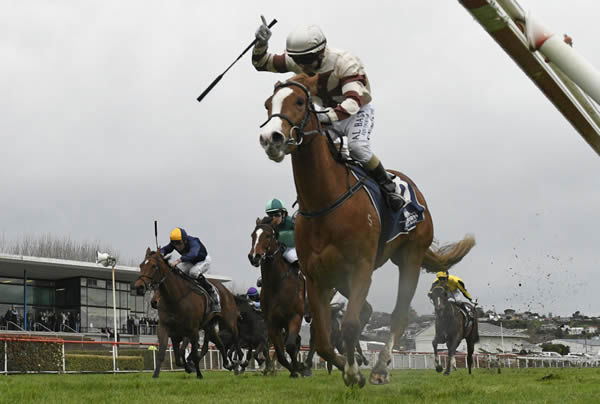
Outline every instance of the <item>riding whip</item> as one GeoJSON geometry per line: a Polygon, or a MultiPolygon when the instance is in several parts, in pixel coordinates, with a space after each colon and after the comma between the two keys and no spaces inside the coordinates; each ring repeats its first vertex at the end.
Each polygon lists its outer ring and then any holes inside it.
{"type": "MultiPolygon", "coordinates": [[[[256,44],[257,40],[255,39],[227,68],[224,72],[219,75],[202,93],[197,99],[198,102],[201,102],[205,96],[209,93],[230,69],[244,54],[256,44]]],[[[273,19],[268,25],[268,29],[272,27],[277,23],[277,19],[273,19]]]]}
{"type": "Polygon", "coordinates": [[[154,223],[154,228],[155,236],[157,251],[159,251],[159,248],[157,236],[158,235],[157,228],[157,220],[155,220],[154,223]]]}

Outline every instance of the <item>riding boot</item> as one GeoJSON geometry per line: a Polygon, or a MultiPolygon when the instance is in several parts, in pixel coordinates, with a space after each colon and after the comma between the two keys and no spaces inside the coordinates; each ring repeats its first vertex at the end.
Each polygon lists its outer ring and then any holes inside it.
{"type": "Polygon", "coordinates": [[[374,169],[369,172],[370,174],[375,180],[379,185],[386,197],[389,207],[394,211],[398,211],[404,207],[408,203],[400,194],[398,188],[380,162],[374,169]]]}
{"type": "Polygon", "coordinates": [[[211,284],[210,284],[203,274],[199,274],[197,278],[198,282],[203,289],[208,293],[210,302],[209,301],[210,312],[220,312],[220,306],[215,287],[211,284]]]}
{"type": "Polygon", "coordinates": [[[259,277],[256,282],[256,286],[260,288],[261,286],[262,288],[262,277],[259,277]]]}

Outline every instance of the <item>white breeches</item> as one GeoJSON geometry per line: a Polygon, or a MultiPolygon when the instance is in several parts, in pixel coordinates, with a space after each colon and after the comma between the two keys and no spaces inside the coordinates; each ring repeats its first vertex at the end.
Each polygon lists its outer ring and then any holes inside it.
{"type": "Polygon", "coordinates": [[[374,125],[374,108],[370,103],[361,107],[359,111],[354,115],[346,119],[339,121],[333,122],[333,128],[343,133],[347,138],[349,151],[352,158],[364,164],[368,162],[373,155],[370,145],[370,138],[374,125]]]}
{"type": "Polygon", "coordinates": [[[298,259],[296,249],[297,248],[294,247],[290,248],[286,248],[284,252],[283,251],[283,256],[286,261],[290,263],[293,263],[297,261],[298,259]]]}
{"type": "Polygon", "coordinates": [[[195,264],[190,263],[186,262],[182,262],[177,265],[177,268],[191,277],[196,278],[201,274],[205,273],[210,270],[211,259],[209,255],[207,255],[204,261],[199,262],[195,264]]]}

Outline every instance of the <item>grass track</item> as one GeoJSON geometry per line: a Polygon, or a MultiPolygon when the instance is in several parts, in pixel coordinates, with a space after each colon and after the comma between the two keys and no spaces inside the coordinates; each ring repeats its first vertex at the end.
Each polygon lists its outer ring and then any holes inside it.
{"type": "Polygon", "coordinates": [[[564,403],[600,403],[600,369],[504,369],[500,375],[488,370],[475,370],[471,377],[462,369],[446,378],[432,370],[420,371],[392,371],[392,382],[385,386],[374,386],[367,384],[364,389],[344,387],[340,372],[336,371],[330,376],[320,370],[311,378],[292,380],[281,370],[276,376],[265,377],[252,372],[239,376],[223,372],[204,372],[204,380],[198,380],[190,374],[163,372],[158,380],[152,379],[150,373],[121,374],[51,375],[18,375],[0,376],[0,403],[87,403],[197,403],[376,403],[383,402],[406,403],[519,403],[523,402],[564,403]]]}

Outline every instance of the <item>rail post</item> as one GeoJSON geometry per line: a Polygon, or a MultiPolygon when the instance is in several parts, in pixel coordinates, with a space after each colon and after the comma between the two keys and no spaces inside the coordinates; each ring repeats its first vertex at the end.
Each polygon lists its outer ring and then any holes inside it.
{"type": "Polygon", "coordinates": [[[63,373],[66,373],[66,366],[65,349],[65,344],[63,340],[62,345],[62,369],[63,373]]]}
{"type": "Polygon", "coordinates": [[[6,376],[8,374],[7,367],[7,340],[4,340],[4,372],[6,376]]]}

